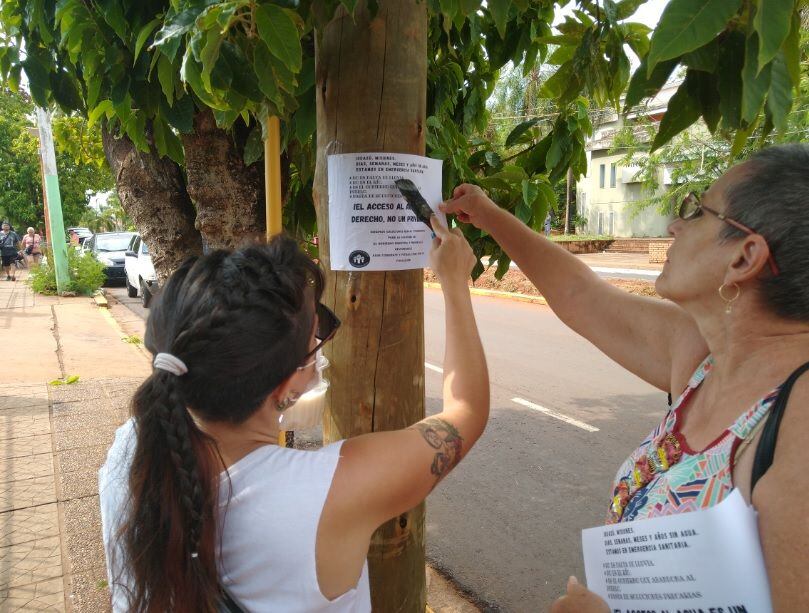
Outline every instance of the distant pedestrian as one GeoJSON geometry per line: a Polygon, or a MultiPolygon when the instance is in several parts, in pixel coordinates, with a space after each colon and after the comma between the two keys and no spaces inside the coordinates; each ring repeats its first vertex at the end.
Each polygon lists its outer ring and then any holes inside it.
{"type": "Polygon", "coordinates": [[[80,238],[78,234],[75,230],[71,229],[69,232],[69,242],[72,247],[80,247],[80,238]]]}
{"type": "Polygon", "coordinates": [[[27,263],[29,267],[38,265],[42,257],[41,248],[41,236],[35,232],[34,227],[29,227],[22,239],[22,248],[27,263]]]}
{"type": "Polygon", "coordinates": [[[546,216],[544,223],[544,228],[545,236],[549,238],[551,231],[551,215],[550,211],[549,211],[546,216]]]}
{"type": "Polygon", "coordinates": [[[18,256],[18,245],[20,241],[20,237],[12,230],[8,222],[2,223],[2,231],[0,231],[0,256],[2,259],[2,267],[8,281],[16,281],[14,264],[18,256]]]}

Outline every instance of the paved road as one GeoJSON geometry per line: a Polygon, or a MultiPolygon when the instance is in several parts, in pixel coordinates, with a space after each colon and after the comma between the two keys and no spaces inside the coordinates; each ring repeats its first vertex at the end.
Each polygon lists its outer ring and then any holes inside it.
{"type": "Polygon", "coordinates": [[[112,295],[115,299],[128,307],[131,311],[145,319],[148,317],[149,310],[142,307],[141,297],[133,298],[129,298],[125,287],[116,287],[106,287],[105,291],[108,295],[112,295]]]}
{"type": "MultiPolygon", "coordinates": [[[[557,596],[571,573],[582,577],[580,530],[603,522],[610,482],[618,465],[658,420],[666,407],[666,396],[622,369],[564,326],[548,307],[474,296],[474,305],[488,359],[492,383],[492,413],[489,427],[474,451],[428,499],[428,557],[495,610],[530,612],[543,610],[557,596]],[[578,426],[513,401],[515,397],[582,423],[578,426]],[[586,425],[600,429],[596,433],[581,428],[586,425]]],[[[426,359],[429,364],[441,367],[444,340],[443,301],[439,290],[427,290],[425,296],[426,359]]],[[[427,368],[428,412],[440,407],[441,374],[427,368]]]]}
{"type": "MultiPolygon", "coordinates": [[[[666,396],[620,368],[591,345],[567,329],[547,307],[475,295],[473,301],[489,363],[492,383],[492,411],[490,425],[474,451],[428,499],[428,558],[464,588],[475,594],[489,611],[540,612],[557,596],[571,573],[583,578],[579,530],[603,522],[610,482],[618,465],[658,420],[666,408],[666,396]]],[[[440,409],[444,333],[443,302],[440,290],[425,290],[425,304],[427,409],[430,414],[440,409]]],[[[127,298],[124,288],[113,288],[110,293],[139,315],[145,316],[139,300],[127,298]]]]}

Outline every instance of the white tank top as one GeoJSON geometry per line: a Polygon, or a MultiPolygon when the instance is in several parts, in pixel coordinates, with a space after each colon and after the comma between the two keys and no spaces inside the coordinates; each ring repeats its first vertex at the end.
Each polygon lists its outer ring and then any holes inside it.
{"type": "MultiPolygon", "coordinates": [[[[318,451],[304,451],[269,445],[258,448],[230,467],[228,474],[222,473],[220,484],[220,530],[219,575],[223,586],[243,610],[262,613],[285,612],[367,613],[371,611],[367,562],[363,567],[357,586],[330,602],[320,591],[316,571],[316,537],[319,521],[338,461],[342,442],[337,442],[318,451]]],[[[134,422],[130,419],[116,433],[115,440],[99,473],[99,489],[105,550],[115,613],[128,611],[125,588],[116,584],[126,583],[126,576],[121,571],[122,552],[116,546],[114,536],[128,500],[128,470],[135,444],[134,422]]]]}

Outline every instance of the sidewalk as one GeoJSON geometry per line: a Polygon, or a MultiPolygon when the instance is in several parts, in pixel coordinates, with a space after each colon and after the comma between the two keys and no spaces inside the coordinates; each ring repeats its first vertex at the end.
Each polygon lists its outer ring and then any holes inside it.
{"type": "MultiPolygon", "coordinates": [[[[108,596],[97,490],[97,472],[112,441],[115,429],[127,418],[129,398],[151,369],[146,350],[122,340],[130,334],[143,338],[144,322],[122,305],[111,300],[110,309],[99,308],[89,297],[65,298],[35,296],[23,280],[25,272],[16,283],[0,281],[0,334],[5,346],[15,347],[14,356],[0,372],[0,612],[27,611],[109,612],[108,596]],[[69,385],[49,385],[50,381],[78,374],[80,381],[69,385]]],[[[470,613],[478,610],[457,595],[451,584],[428,568],[428,601],[436,613],[470,613]]]]}
{"type": "Polygon", "coordinates": [[[20,278],[16,283],[4,282],[0,286],[0,333],[6,344],[15,348],[14,357],[0,375],[0,611],[107,611],[107,595],[97,496],[97,473],[116,426],[125,419],[129,394],[149,371],[148,361],[135,347],[122,342],[120,333],[104,319],[90,298],[62,298],[35,296],[20,278]],[[81,379],[73,385],[51,386],[47,382],[75,374],[81,379]]]}

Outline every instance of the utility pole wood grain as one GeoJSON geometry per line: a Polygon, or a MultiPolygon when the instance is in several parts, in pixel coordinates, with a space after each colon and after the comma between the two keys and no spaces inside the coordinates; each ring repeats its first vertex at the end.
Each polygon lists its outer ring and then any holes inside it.
{"type": "MultiPolygon", "coordinates": [[[[392,152],[425,155],[425,130],[427,51],[427,25],[426,2],[413,0],[380,0],[378,13],[372,18],[364,1],[359,2],[353,20],[341,6],[318,40],[316,59],[317,115],[317,164],[313,191],[318,215],[321,263],[329,275],[324,298],[344,324],[326,352],[332,364],[328,408],[324,421],[324,442],[329,442],[374,431],[393,430],[409,426],[424,417],[423,271],[419,270],[395,272],[330,272],[328,208],[327,153],[392,152]]],[[[383,525],[373,537],[369,553],[372,603],[375,611],[424,612],[426,603],[424,540],[424,504],[383,525]]]]}

